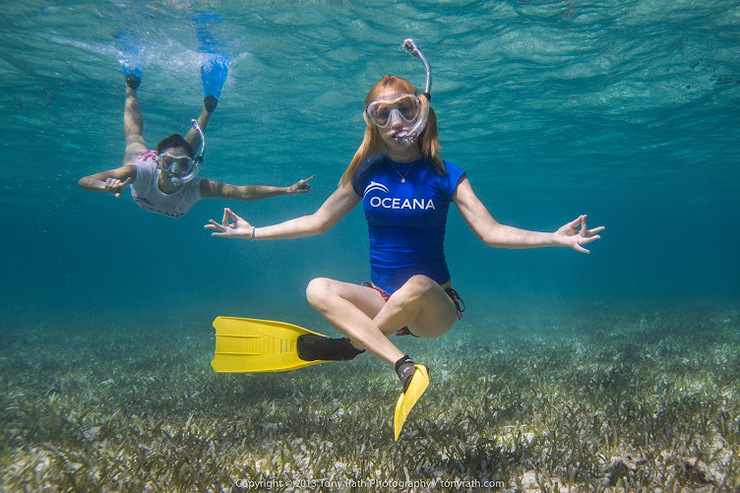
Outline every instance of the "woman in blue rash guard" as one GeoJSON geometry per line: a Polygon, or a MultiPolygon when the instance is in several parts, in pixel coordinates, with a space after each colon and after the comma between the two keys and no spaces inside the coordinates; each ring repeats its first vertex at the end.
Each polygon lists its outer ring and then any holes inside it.
{"type": "Polygon", "coordinates": [[[317,278],[310,281],[306,292],[309,303],[333,326],[348,338],[336,339],[320,338],[326,342],[315,359],[350,359],[366,349],[394,367],[405,389],[418,366],[390,340],[388,336],[410,334],[423,338],[435,338],[447,332],[453,326],[465,306],[452,288],[443,248],[447,213],[451,201],[473,231],[489,246],[507,248],[530,248],[552,246],[565,246],[589,254],[583,246],[598,239],[603,227],[588,229],[585,214],[551,232],[534,232],[500,224],[491,215],[475,194],[464,171],[440,157],[436,116],[429,104],[429,93],[420,94],[406,79],[386,75],[371,88],[365,100],[365,134],[363,142],[341,178],[337,189],[315,213],[272,225],[256,227],[226,208],[221,222],[212,220],[205,226],[214,236],[258,240],[290,239],[318,235],[327,231],[362,201],[370,233],[371,283],[356,284],[327,278],[317,278]]]}

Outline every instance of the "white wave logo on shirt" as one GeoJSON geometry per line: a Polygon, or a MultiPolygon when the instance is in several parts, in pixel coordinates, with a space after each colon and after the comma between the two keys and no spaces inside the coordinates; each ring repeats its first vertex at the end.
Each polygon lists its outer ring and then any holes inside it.
{"type": "MultiPolygon", "coordinates": [[[[370,198],[370,206],[375,208],[392,209],[410,209],[408,210],[420,209],[424,210],[436,208],[432,199],[417,198],[409,199],[404,199],[388,197],[382,198],[376,195],[370,198]]],[[[385,194],[390,193],[389,188],[383,184],[371,181],[364,190],[363,197],[364,199],[370,192],[379,191],[385,194]]]]}
{"type": "Polygon", "coordinates": [[[363,195],[363,199],[369,192],[376,190],[379,190],[387,194],[389,191],[388,187],[382,184],[372,181],[371,181],[369,185],[365,188],[363,195]]]}

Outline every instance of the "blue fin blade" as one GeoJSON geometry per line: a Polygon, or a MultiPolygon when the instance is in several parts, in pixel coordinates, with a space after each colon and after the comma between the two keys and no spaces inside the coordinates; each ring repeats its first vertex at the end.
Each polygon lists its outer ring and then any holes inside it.
{"type": "Polygon", "coordinates": [[[213,96],[218,99],[228,74],[228,69],[229,57],[220,54],[204,53],[201,65],[201,76],[204,94],[204,97],[213,96]]]}
{"type": "Polygon", "coordinates": [[[140,78],[141,76],[141,67],[143,56],[143,46],[140,45],[134,33],[129,30],[123,30],[115,37],[118,44],[118,59],[126,75],[132,74],[140,78]]]}
{"type": "Polygon", "coordinates": [[[213,96],[218,99],[228,74],[229,56],[223,44],[216,39],[211,30],[212,25],[222,22],[221,18],[214,14],[199,14],[193,18],[196,28],[196,32],[199,42],[199,50],[202,54],[201,69],[201,75],[204,94],[204,97],[213,96]]]}

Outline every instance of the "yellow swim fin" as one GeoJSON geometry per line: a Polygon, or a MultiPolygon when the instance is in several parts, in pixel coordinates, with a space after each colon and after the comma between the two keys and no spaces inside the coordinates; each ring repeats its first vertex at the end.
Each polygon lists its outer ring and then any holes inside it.
{"type": "Polygon", "coordinates": [[[400,396],[396,405],[394,419],[394,426],[395,440],[398,441],[403,425],[411,410],[423,394],[430,383],[426,366],[419,364],[415,364],[415,372],[407,388],[400,396]]]}
{"type": "Polygon", "coordinates": [[[216,330],[215,356],[211,363],[213,369],[217,372],[271,372],[292,370],[315,364],[327,362],[326,360],[303,360],[298,356],[297,341],[299,336],[307,334],[325,338],[327,337],[290,323],[244,318],[228,317],[219,316],[214,320],[213,325],[216,330]]]}

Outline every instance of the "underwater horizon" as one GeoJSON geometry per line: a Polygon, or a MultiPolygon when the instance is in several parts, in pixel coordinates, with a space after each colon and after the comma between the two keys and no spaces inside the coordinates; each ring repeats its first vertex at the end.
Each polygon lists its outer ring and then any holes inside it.
{"type": "Polygon", "coordinates": [[[481,478],[484,472],[508,485],[491,490],[554,491],[554,483],[573,485],[579,492],[620,480],[624,489],[672,487],[730,491],[740,482],[736,460],[740,435],[737,377],[740,264],[740,1],[114,1],[93,4],[44,0],[10,2],[0,23],[0,97],[3,162],[0,226],[3,229],[0,388],[5,430],[0,438],[0,489],[157,489],[164,472],[122,480],[127,447],[147,440],[158,461],[184,452],[190,439],[210,455],[213,481],[197,482],[195,471],[174,488],[240,489],[229,477],[296,477],[307,463],[313,477],[481,478]],[[392,451],[383,470],[383,449],[394,447],[388,422],[373,435],[371,424],[390,417],[398,385],[390,371],[373,357],[350,363],[344,376],[329,364],[279,375],[214,375],[210,364],[216,315],[283,320],[335,337],[336,332],[309,307],[304,290],[319,275],[359,283],[370,278],[365,217],[358,207],[323,236],[274,243],[217,239],[202,227],[228,207],[259,227],[315,211],[337,186],[365,131],[363,100],[370,87],[387,72],[424,86],[423,65],[399,49],[404,38],[413,38],[430,63],[443,158],[464,169],[479,197],[499,223],[548,232],[587,213],[590,227],[607,226],[587,256],[563,247],[528,250],[488,249],[451,206],[445,248],[453,284],[468,306],[451,333],[432,341],[393,340],[439,368],[423,401],[405,427],[409,442],[392,451]],[[128,190],[119,199],[76,186],[82,176],[121,166],[124,144],[122,118],[125,89],[119,40],[124,32],[143,46],[138,94],[149,148],[171,133],[186,133],[203,100],[195,18],[205,13],[230,60],[229,74],[206,132],[207,148],[201,176],[233,184],[289,185],[313,175],[312,193],[250,202],[205,199],[182,218],[171,220],[136,207],[128,190]],[[554,425],[588,415],[602,419],[578,439],[554,439],[554,425]],[[293,464],[284,446],[297,436],[305,443],[335,439],[335,451],[318,447],[293,464]],[[543,458],[544,443],[582,451],[580,464],[543,458]],[[649,468],[608,469],[612,456],[641,453],[649,468]],[[430,451],[424,467],[402,463],[405,452],[430,451]],[[693,457],[707,465],[704,483],[681,462],[693,457]],[[350,468],[340,473],[315,458],[319,452],[350,468]],[[673,446],[666,441],[673,422],[640,420],[669,414],[676,424],[673,446]],[[370,434],[359,457],[341,455],[370,434]],[[96,465],[68,466],[94,454],[96,465]],[[538,487],[525,488],[523,477],[535,474],[538,487]],[[250,469],[228,472],[243,456],[250,469]],[[182,433],[163,438],[164,422],[182,433]],[[624,432],[602,443],[608,428],[624,432]],[[441,414],[447,398],[460,403],[441,414]],[[360,406],[374,407],[365,423],[360,406]],[[337,425],[334,438],[318,430],[337,425]],[[689,424],[707,419],[701,432],[689,424]]]}

